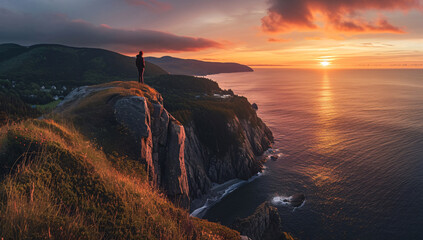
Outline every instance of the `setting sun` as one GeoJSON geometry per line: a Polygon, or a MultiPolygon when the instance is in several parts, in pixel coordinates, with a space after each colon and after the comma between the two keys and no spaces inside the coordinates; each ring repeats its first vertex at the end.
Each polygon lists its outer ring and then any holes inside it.
{"type": "Polygon", "coordinates": [[[323,61],[319,63],[324,67],[326,67],[330,65],[331,63],[327,61],[323,61]]]}

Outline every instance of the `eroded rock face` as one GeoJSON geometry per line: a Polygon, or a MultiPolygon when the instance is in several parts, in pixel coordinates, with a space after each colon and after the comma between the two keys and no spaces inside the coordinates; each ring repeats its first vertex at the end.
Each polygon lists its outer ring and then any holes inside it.
{"type": "Polygon", "coordinates": [[[242,219],[238,219],[232,226],[232,228],[239,231],[241,235],[245,235],[254,240],[277,240],[286,239],[284,233],[281,228],[282,223],[278,212],[276,208],[272,206],[267,202],[265,202],[259,206],[252,215],[246,218],[242,219]]]}
{"type": "Polygon", "coordinates": [[[188,182],[185,165],[184,151],[185,147],[185,134],[184,127],[176,121],[177,120],[172,119],[169,125],[168,135],[166,149],[167,147],[165,162],[161,165],[164,169],[162,177],[162,184],[167,191],[167,194],[172,201],[186,207],[190,206],[189,205],[189,191],[188,182]]]}
{"type": "Polygon", "coordinates": [[[114,106],[116,120],[123,125],[131,129],[135,135],[144,138],[148,138],[151,134],[150,126],[151,124],[150,113],[147,105],[147,101],[144,97],[134,96],[130,96],[117,100],[114,106]]]}
{"type": "Polygon", "coordinates": [[[129,96],[118,99],[114,105],[114,111],[116,120],[130,131],[135,139],[140,139],[141,145],[141,159],[147,163],[149,174],[153,182],[164,189],[170,199],[179,205],[186,208],[189,206],[189,191],[188,182],[185,165],[184,148],[185,150],[185,132],[183,126],[174,119],[163,107],[160,103],[154,103],[152,113],[150,113],[146,98],[137,96],[129,96]]]}
{"type": "Polygon", "coordinates": [[[222,156],[218,156],[208,151],[207,147],[201,144],[201,142],[198,138],[195,127],[192,123],[184,126],[187,134],[185,151],[187,171],[189,182],[191,198],[198,198],[207,193],[213,182],[218,183],[222,183],[229,180],[237,178],[246,180],[254,175],[262,169],[262,163],[257,157],[261,155],[271,146],[273,138],[272,134],[265,124],[260,121],[257,125],[253,125],[246,120],[240,120],[235,116],[228,124],[228,130],[239,135],[240,142],[232,145],[232,149],[222,156]]]}

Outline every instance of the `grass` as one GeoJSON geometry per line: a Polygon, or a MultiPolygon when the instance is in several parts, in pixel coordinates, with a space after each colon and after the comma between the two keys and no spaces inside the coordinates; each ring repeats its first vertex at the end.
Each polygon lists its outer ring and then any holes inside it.
{"type": "Polygon", "coordinates": [[[62,101],[60,100],[55,100],[57,101],[53,101],[49,103],[42,105],[36,105],[37,110],[43,113],[49,113],[62,101]]]}
{"type": "Polygon", "coordinates": [[[112,162],[105,153],[86,140],[72,127],[62,125],[50,120],[27,120],[20,123],[9,124],[0,128],[0,154],[1,160],[0,187],[0,238],[9,239],[144,239],[239,239],[239,233],[221,225],[190,217],[186,211],[176,207],[161,193],[149,184],[144,171],[134,171],[138,168],[142,169],[142,165],[115,153],[112,162]],[[125,167],[125,162],[129,162],[129,166],[125,167]]]}
{"type": "Polygon", "coordinates": [[[41,113],[36,109],[31,108],[28,104],[24,103],[20,98],[11,94],[7,94],[0,91],[0,126],[4,125],[11,121],[16,121],[21,119],[30,118],[38,117],[41,113]]]}

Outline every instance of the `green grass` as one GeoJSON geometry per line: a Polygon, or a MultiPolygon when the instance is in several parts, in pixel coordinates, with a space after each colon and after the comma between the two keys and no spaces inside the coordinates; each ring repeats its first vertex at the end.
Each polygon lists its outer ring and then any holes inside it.
{"type": "Polygon", "coordinates": [[[110,157],[87,141],[73,127],[66,127],[51,120],[28,120],[23,122],[7,125],[0,128],[0,155],[2,170],[0,174],[0,238],[9,239],[133,239],[239,239],[239,233],[221,225],[189,217],[186,211],[175,207],[163,194],[148,184],[144,171],[134,171],[142,168],[141,164],[119,155],[110,157]]]}
{"type": "Polygon", "coordinates": [[[43,113],[49,113],[62,101],[60,100],[55,100],[57,101],[53,101],[49,103],[42,105],[36,105],[37,110],[38,110],[43,113]]]}

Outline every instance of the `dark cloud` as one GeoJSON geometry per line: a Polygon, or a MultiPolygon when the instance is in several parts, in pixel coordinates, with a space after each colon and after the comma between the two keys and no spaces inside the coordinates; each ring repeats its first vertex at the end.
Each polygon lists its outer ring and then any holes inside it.
{"type": "Polygon", "coordinates": [[[285,32],[290,31],[295,28],[298,29],[317,29],[315,13],[320,13],[324,18],[327,25],[332,28],[338,31],[349,32],[384,32],[401,33],[404,31],[398,27],[392,25],[382,16],[375,20],[370,21],[363,19],[361,12],[372,10],[399,10],[422,9],[422,5],[419,0],[268,0],[270,4],[267,15],[262,20],[262,27],[264,31],[271,32],[285,32]]]}
{"type": "Polygon", "coordinates": [[[140,30],[130,30],[115,28],[105,25],[95,25],[82,20],[71,20],[65,16],[61,15],[34,15],[17,13],[4,9],[0,8],[0,42],[11,42],[23,44],[46,43],[54,43],[81,46],[101,47],[128,53],[133,53],[142,48],[145,52],[167,52],[196,51],[208,48],[219,48],[223,46],[219,43],[208,39],[180,36],[165,32],[139,29],[140,30]]]}

